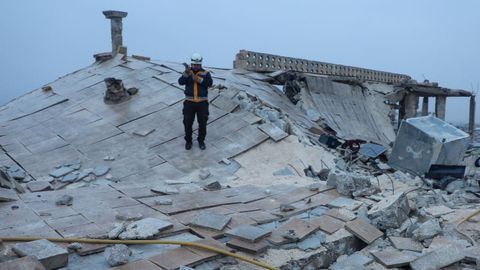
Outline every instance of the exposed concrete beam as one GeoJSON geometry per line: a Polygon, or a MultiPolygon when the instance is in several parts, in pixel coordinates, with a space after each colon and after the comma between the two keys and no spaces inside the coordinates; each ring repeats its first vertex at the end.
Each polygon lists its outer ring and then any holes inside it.
{"type": "Polygon", "coordinates": [[[237,55],[234,64],[234,68],[260,72],[271,72],[279,70],[288,70],[312,73],[331,76],[339,76],[356,78],[365,81],[376,81],[386,83],[398,83],[410,81],[411,77],[407,75],[355,67],[322,62],[268,54],[242,50],[237,55]]]}

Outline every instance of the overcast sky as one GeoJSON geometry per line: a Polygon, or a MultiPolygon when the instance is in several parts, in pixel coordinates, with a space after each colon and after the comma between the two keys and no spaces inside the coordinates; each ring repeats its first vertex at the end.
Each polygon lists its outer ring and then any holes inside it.
{"type": "MultiPolygon", "coordinates": [[[[370,0],[298,0],[294,1],[272,0],[244,0],[240,1],[212,0],[193,1],[117,0],[85,0],[79,1],[55,0],[0,0],[0,35],[0,104],[4,104],[15,97],[40,87],[64,75],[87,66],[93,62],[93,54],[111,50],[110,25],[101,12],[109,9],[127,11],[129,15],[124,20],[124,43],[128,48],[129,54],[138,54],[157,59],[179,62],[187,61],[194,51],[203,54],[205,65],[231,68],[236,52],[243,49],[408,74],[419,81],[427,80],[439,82],[441,86],[470,90],[480,90],[480,0],[449,1],[443,0],[406,0],[400,1],[370,0]]],[[[450,98],[447,104],[447,121],[466,121],[468,117],[468,100],[464,98],[450,98]]],[[[480,108],[476,116],[480,120],[480,108]]]]}

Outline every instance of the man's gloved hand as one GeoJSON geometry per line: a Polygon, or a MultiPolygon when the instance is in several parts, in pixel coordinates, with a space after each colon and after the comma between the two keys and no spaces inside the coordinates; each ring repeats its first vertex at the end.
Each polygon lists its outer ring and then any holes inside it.
{"type": "Polygon", "coordinates": [[[200,76],[194,75],[193,78],[193,80],[199,82],[197,83],[202,83],[203,82],[203,78],[200,76]]]}
{"type": "Polygon", "coordinates": [[[191,70],[186,70],[184,71],[182,76],[186,78],[187,78],[192,75],[192,74],[191,70]]]}

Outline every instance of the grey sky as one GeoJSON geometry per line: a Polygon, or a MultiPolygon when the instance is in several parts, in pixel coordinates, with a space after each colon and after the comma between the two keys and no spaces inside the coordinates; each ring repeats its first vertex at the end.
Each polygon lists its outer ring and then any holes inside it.
{"type": "MultiPolygon", "coordinates": [[[[441,0],[368,1],[350,0],[309,1],[259,0],[227,1],[204,0],[200,1],[94,0],[71,1],[61,0],[1,0],[0,5],[0,60],[1,104],[50,82],[61,76],[91,64],[93,54],[110,50],[110,24],[101,14],[101,10],[114,9],[130,12],[124,23],[124,44],[128,47],[129,53],[144,55],[152,58],[180,62],[187,61],[192,52],[200,52],[204,57],[206,66],[231,67],[235,54],[241,49],[245,49],[302,58],[376,69],[407,74],[420,81],[426,78],[447,87],[478,91],[480,79],[480,0],[445,1],[441,0]]],[[[467,121],[468,100],[462,98],[451,98],[447,104],[447,121],[467,121]]],[[[477,120],[480,116],[480,108],[477,112],[477,120]]]]}

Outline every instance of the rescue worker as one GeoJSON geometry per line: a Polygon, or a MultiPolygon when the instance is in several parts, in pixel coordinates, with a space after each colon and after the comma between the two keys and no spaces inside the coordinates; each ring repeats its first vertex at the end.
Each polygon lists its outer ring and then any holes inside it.
{"type": "Polygon", "coordinates": [[[199,144],[200,149],[205,150],[206,148],[205,141],[206,133],[206,129],[209,113],[208,92],[208,88],[211,87],[213,82],[210,73],[202,68],[202,58],[200,54],[194,53],[191,58],[191,66],[185,65],[185,70],[182,75],[178,80],[179,85],[185,85],[185,99],[183,105],[183,114],[184,118],[183,121],[185,132],[185,149],[190,150],[192,146],[192,127],[196,116],[199,127],[197,140],[199,144]]]}

